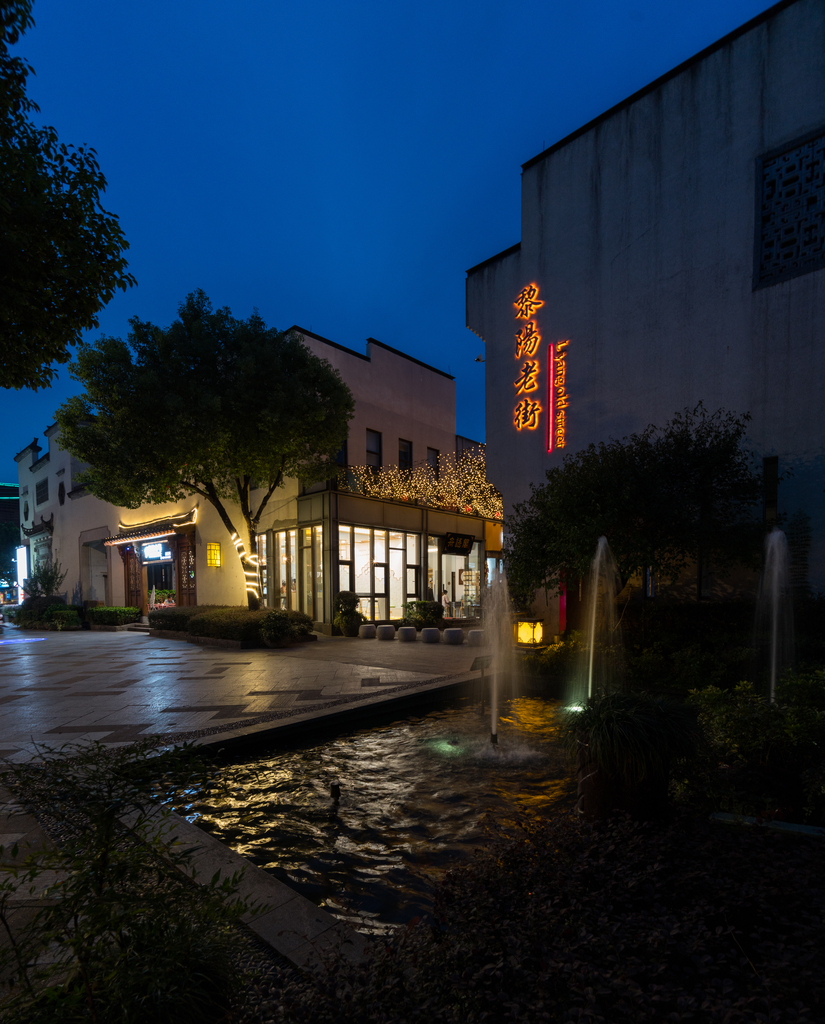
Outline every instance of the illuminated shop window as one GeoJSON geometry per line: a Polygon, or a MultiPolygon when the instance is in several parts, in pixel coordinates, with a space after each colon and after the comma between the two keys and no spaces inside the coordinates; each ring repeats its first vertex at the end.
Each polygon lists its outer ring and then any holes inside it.
{"type": "Polygon", "coordinates": [[[221,567],[221,545],[217,542],[207,542],[207,566],[212,567],[221,567]]]}

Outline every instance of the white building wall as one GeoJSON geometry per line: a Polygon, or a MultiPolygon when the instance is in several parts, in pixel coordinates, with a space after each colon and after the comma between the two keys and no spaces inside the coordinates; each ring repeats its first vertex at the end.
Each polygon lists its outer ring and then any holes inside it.
{"type": "Polygon", "coordinates": [[[819,0],[798,0],[778,6],[759,20],[526,164],[522,181],[522,237],[520,249],[469,272],[467,324],[487,342],[487,450],[489,478],[504,492],[506,507],[529,496],[530,484],[543,482],[545,469],[560,463],[563,452],[546,453],[543,430],[517,432],[513,425],[514,299],[524,285],[535,281],[545,304],[536,315],[545,343],[569,338],[567,451],[669,420],[675,412],[702,400],[710,411],[720,407],[752,415],[749,440],[758,456],[779,455],[780,470],[792,468],[795,476],[780,485],[780,511],[792,515],[798,508],[811,515],[815,541],[811,559],[811,583],[825,588],[825,401],[825,269],[753,290],[756,158],[816,129],[825,129],[825,5],[819,0]]]}

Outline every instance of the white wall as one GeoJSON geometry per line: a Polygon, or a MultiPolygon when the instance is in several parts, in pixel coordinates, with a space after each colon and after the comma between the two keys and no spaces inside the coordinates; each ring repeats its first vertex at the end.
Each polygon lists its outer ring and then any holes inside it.
{"type": "Polygon", "coordinates": [[[670,419],[675,412],[703,400],[707,408],[751,412],[750,441],[758,456],[779,455],[781,469],[793,468],[795,476],[780,485],[780,512],[803,510],[812,516],[816,544],[811,559],[811,583],[825,588],[825,401],[825,269],[756,290],[752,288],[757,157],[825,125],[825,5],[819,0],[797,1],[525,165],[522,182],[522,237],[520,250],[468,276],[468,323],[487,343],[487,454],[489,478],[503,491],[507,507],[529,495],[530,482],[542,482],[545,469],[560,463],[563,452],[546,453],[543,431],[517,433],[513,427],[514,299],[524,285],[535,280],[545,304],[536,316],[546,342],[568,338],[568,451],[670,419]]]}

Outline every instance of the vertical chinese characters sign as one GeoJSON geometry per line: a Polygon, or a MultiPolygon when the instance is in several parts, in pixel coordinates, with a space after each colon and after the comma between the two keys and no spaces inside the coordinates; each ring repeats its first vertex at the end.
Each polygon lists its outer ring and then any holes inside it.
{"type": "Polygon", "coordinates": [[[536,284],[529,284],[522,289],[514,304],[516,311],[516,319],[525,321],[515,338],[515,358],[520,366],[518,379],[514,382],[517,402],[514,411],[514,425],[519,432],[523,429],[536,430],[539,424],[542,406],[536,397],[539,387],[540,363],[539,347],[541,342],[541,336],[533,318],[537,310],[545,304],[538,298],[539,290],[536,284]]]}
{"type": "Polygon", "coordinates": [[[546,446],[548,453],[566,445],[566,412],[568,405],[568,396],[566,388],[566,364],[568,339],[547,346],[547,382],[543,389],[541,381],[541,336],[535,316],[544,303],[539,297],[539,288],[534,282],[523,287],[514,302],[516,321],[523,321],[515,338],[515,356],[518,366],[518,376],[514,383],[516,394],[513,422],[517,430],[535,430],[539,427],[542,411],[546,417],[546,446]],[[546,394],[546,408],[541,405],[542,389],[546,394]]]}

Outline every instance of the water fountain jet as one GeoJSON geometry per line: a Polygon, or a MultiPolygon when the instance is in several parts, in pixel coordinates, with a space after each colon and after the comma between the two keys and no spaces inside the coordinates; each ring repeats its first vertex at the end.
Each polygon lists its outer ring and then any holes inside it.
{"type": "Polygon", "coordinates": [[[794,648],[794,631],[789,551],[784,531],[774,527],[765,539],[764,563],[760,581],[755,624],[756,647],[766,652],[766,666],[770,701],[774,702],[776,684],[782,673],[792,667],[794,648]]]}

